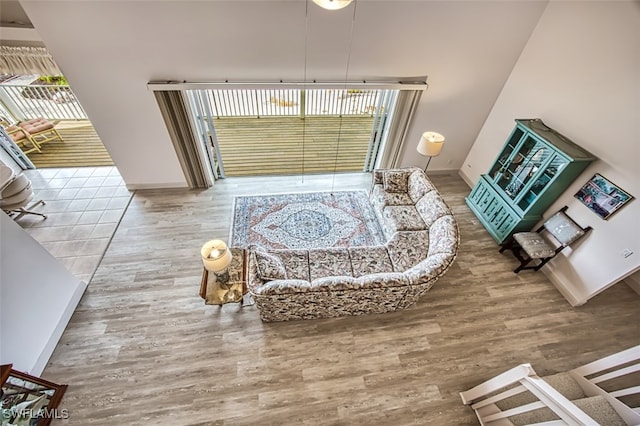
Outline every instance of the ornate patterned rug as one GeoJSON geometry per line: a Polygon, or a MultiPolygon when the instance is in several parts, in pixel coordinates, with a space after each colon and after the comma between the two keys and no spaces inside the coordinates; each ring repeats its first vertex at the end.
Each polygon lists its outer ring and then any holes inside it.
{"type": "Polygon", "coordinates": [[[326,192],[251,196],[240,196],[235,198],[230,242],[230,246],[245,247],[255,244],[268,248],[280,248],[303,249],[323,247],[341,247],[380,244],[383,240],[383,235],[365,191],[326,192]]]}

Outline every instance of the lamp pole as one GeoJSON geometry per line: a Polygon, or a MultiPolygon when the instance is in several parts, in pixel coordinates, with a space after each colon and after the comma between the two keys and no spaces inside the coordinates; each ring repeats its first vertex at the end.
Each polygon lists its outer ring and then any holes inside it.
{"type": "Polygon", "coordinates": [[[432,158],[432,156],[428,156],[428,160],[426,165],[424,169],[425,174],[432,158]]]}

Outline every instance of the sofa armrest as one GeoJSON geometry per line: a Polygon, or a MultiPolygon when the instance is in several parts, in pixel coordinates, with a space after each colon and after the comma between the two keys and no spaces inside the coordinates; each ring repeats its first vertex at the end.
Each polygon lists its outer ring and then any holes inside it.
{"type": "Polygon", "coordinates": [[[250,251],[248,255],[247,282],[247,289],[251,292],[260,287],[267,282],[261,278],[258,273],[257,263],[254,252],[250,251]]]}
{"type": "Polygon", "coordinates": [[[375,169],[373,172],[373,184],[383,184],[383,176],[385,169],[375,169]]]}
{"type": "Polygon", "coordinates": [[[422,261],[404,272],[405,277],[408,279],[411,285],[419,285],[434,281],[447,271],[447,270],[453,262],[456,254],[446,253],[439,253],[430,255],[422,261]]]}

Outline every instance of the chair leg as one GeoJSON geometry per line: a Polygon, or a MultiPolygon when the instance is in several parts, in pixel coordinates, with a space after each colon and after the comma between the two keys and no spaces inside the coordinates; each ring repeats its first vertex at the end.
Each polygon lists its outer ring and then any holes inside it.
{"type": "Polygon", "coordinates": [[[523,252],[523,251],[519,244],[513,239],[511,246],[506,248],[511,250],[515,258],[520,261],[520,265],[514,270],[514,273],[518,273],[524,269],[530,269],[532,268],[527,266],[533,259],[523,252]]]}
{"type": "Polygon", "coordinates": [[[539,271],[541,267],[545,265],[548,261],[552,259],[552,257],[548,257],[548,258],[541,259],[540,263],[534,268],[535,271],[539,271]]]}
{"type": "Polygon", "coordinates": [[[32,209],[39,205],[45,205],[46,203],[43,199],[38,201],[28,206],[16,209],[10,210],[4,210],[8,214],[17,214],[11,217],[15,220],[17,220],[24,216],[28,214],[35,215],[43,217],[43,219],[47,219],[47,216],[45,214],[34,211],[32,209]]]}
{"type": "Polygon", "coordinates": [[[58,139],[62,142],[64,142],[64,140],[59,132],[54,128],[52,129],[53,131],[56,135],[58,139]]]}
{"type": "Polygon", "coordinates": [[[530,259],[525,259],[521,260],[521,264],[514,270],[514,273],[518,273],[522,270],[528,268],[524,268],[531,262],[532,259],[528,258],[530,259]]]}
{"type": "Polygon", "coordinates": [[[499,251],[501,253],[506,250],[510,250],[518,261],[520,261],[520,265],[515,269],[514,268],[514,273],[518,273],[523,270],[527,269],[531,269],[537,271],[546,263],[552,258],[540,259],[540,264],[533,266],[528,266],[534,259],[528,256],[520,246],[514,238],[510,238],[501,244],[499,251]]]}
{"type": "Polygon", "coordinates": [[[27,154],[35,151],[39,153],[42,153],[40,145],[34,140],[30,137],[29,138],[20,140],[20,142],[25,149],[21,149],[25,155],[26,154],[27,154]],[[31,145],[30,149],[27,144],[31,145]]]}
{"type": "Polygon", "coordinates": [[[515,241],[513,238],[508,238],[507,240],[500,245],[499,253],[503,253],[505,250],[509,250],[513,251],[513,249],[515,241]]]}

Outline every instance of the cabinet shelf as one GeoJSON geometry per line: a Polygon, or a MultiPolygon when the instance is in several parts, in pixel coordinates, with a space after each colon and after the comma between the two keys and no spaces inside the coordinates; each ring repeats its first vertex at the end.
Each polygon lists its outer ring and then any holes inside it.
{"type": "Polygon", "coordinates": [[[514,233],[531,229],[541,218],[542,214],[595,158],[592,154],[581,148],[564,136],[547,126],[539,119],[518,119],[514,128],[487,174],[484,174],[466,199],[467,204],[499,245],[514,233]]]}

